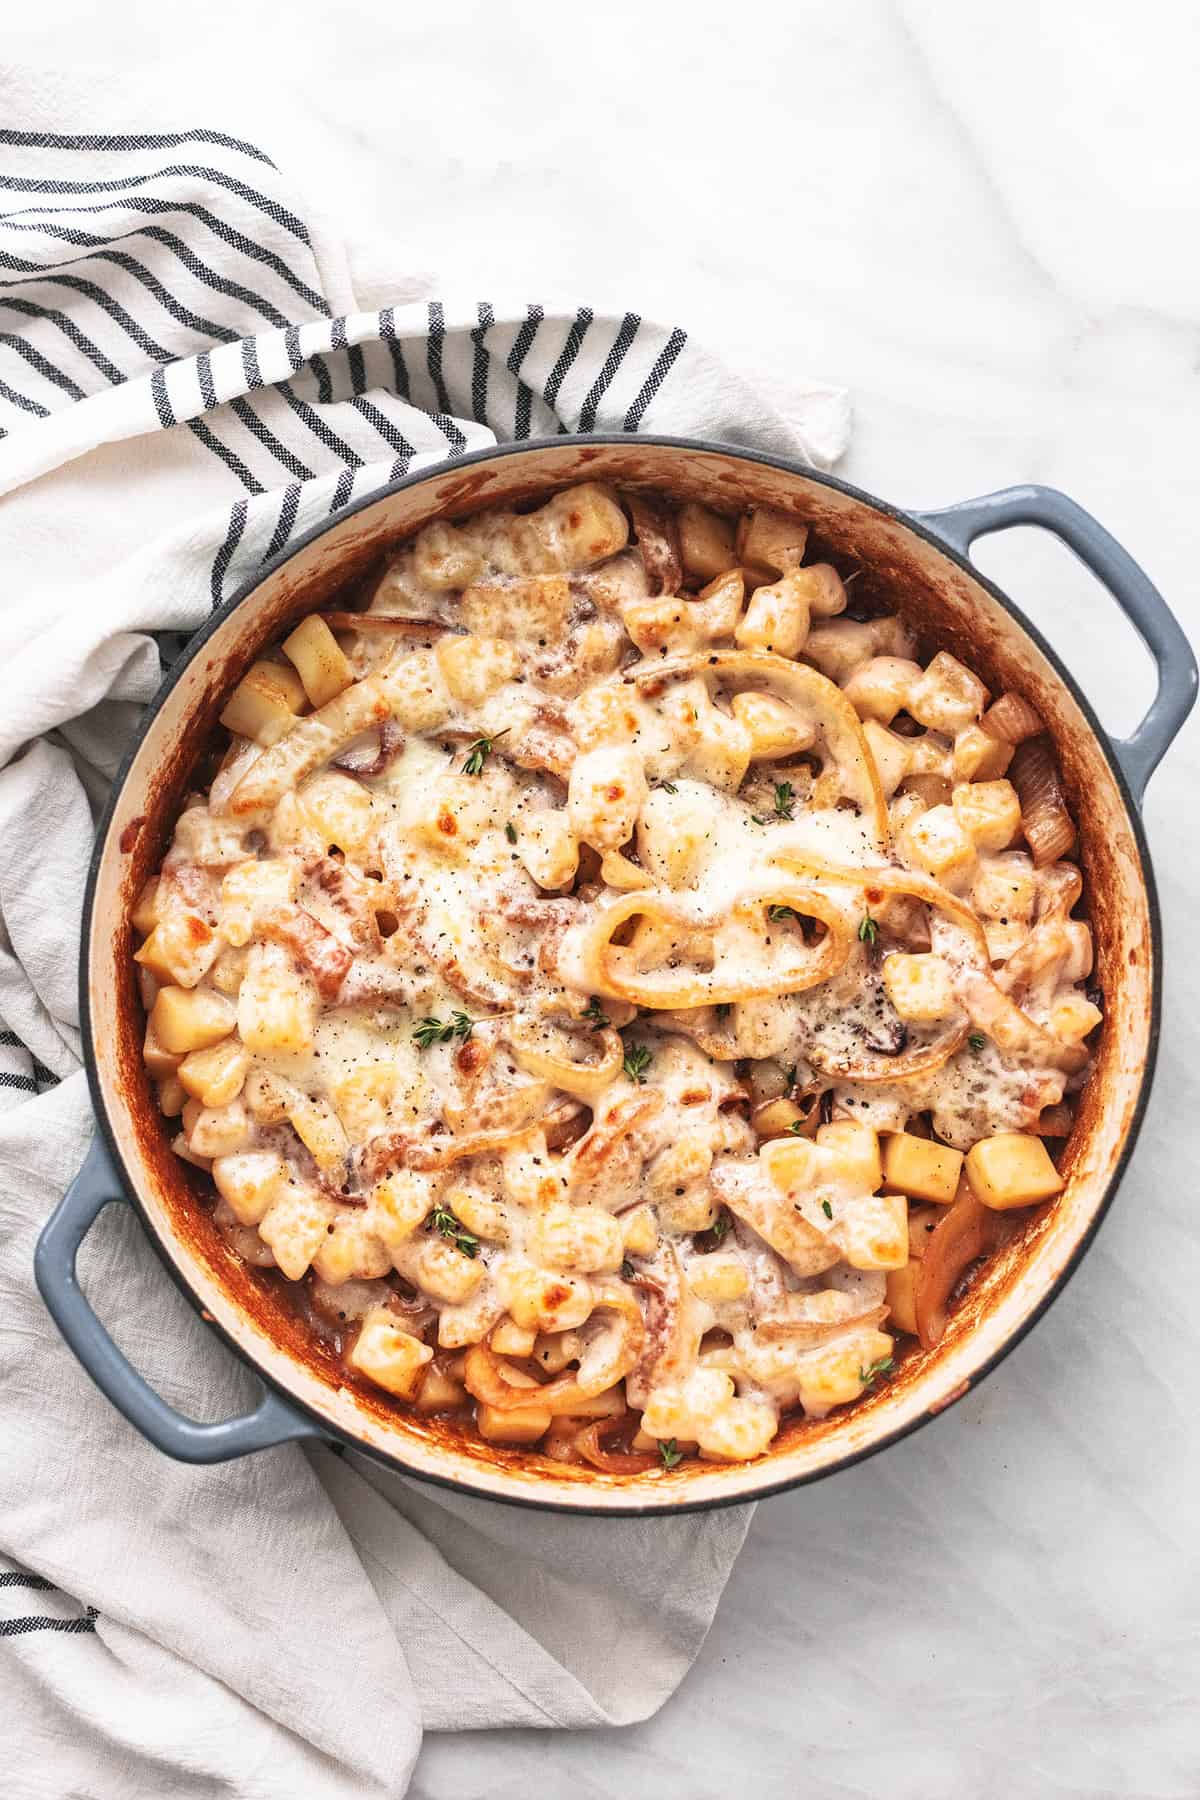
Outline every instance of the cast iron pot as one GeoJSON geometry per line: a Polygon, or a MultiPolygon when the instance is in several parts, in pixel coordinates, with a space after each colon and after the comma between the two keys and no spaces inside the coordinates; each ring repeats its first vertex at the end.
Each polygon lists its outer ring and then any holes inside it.
{"type": "Polygon", "coordinates": [[[961,1397],[1023,1336],[1068,1281],[1110,1204],[1133,1146],[1150,1087],[1159,1027],[1162,943],[1154,883],[1138,808],[1147,780],[1188,713],[1196,693],[1196,663],[1180,628],[1148,578],[1097,522],[1064,495],[1041,487],[1016,487],[929,514],[907,514],[810,468],[730,446],[664,438],[567,436],[490,450],[400,481],[307,534],[216,614],[163,684],[119,773],[98,835],[85,896],[81,963],[81,1012],[88,1073],[99,1130],[83,1170],[43,1231],[35,1259],[39,1289],[67,1342],[110,1401],[156,1446],[178,1459],[212,1463],[299,1438],[337,1439],[398,1470],[486,1497],[575,1511],[643,1515],[750,1500],[826,1475],[894,1442],[961,1397]],[[1075,814],[1106,1015],[1099,1060],[1067,1150],[1068,1187],[1058,1201],[1038,1211],[974,1286],[934,1353],[909,1352],[896,1375],[858,1406],[820,1421],[788,1420],[767,1457],[731,1467],[695,1462],[640,1478],[616,1478],[477,1442],[452,1422],[411,1417],[362,1383],[300,1325],[271,1280],[243,1266],[228,1249],[199,1198],[196,1174],[174,1156],[142,1064],[143,1019],[130,960],[132,903],[163,852],[187,779],[229,690],[262,647],[430,520],[532,498],[582,478],[652,488],[728,511],[758,503],[793,511],[810,524],[815,549],[853,559],[864,571],[855,594],[902,607],[909,620],[980,673],[993,691],[1014,686],[1033,700],[1053,734],[1075,814]],[[207,1322],[263,1381],[262,1403],[248,1415],[212,1424],[187,1420],[153,1391],[115,1345],[79,1288],[74,1267],[79,1244],[105,1205],[132,1203],[168,1269],[207,1322]],[[1037,524],[1062,538],[1111,592],[1153,653],[1159,680],[1154,704],[1130,739],[1110,742],[1071,675],[1013,603],[971,565],[967,553],[977,536],[1017,524],[1037,524]]]}

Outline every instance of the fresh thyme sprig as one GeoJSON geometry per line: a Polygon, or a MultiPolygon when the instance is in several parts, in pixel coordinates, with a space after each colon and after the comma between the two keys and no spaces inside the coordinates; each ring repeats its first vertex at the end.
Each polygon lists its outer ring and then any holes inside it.
{"type": "Polygon", "coordinates": [[[973,1053],[978,1054],[984,1049],[986,1043],[986,1039],[984,1034],[980,1032],[971,1032],[967,1039],[968,1046],[973,1053]]]}
{"type": "Polygon", "coordinates": [[[669,1470],[676,1466],[683,1458],[683,1452],[678,1449],[676,1439],[661,1440],[658,1446],[660,1456],[664,1469],[669,1470]]]}
{"type": "Polygon", "coordinates": [[[777,816],[785,820],[791,820],[793,816],[794,798],[794,789],[791,783],[784,781],[774,785],[774,809],[777,816]]]}
{"type": "Polygon", "coordinates": [[[491,753],[495,742],[508,733],[509,727],[488,736],[482,736],[468,745],[462,772],[469,776],[478,776],[482,774],[487,758],[491,753]]]}
{"type": "Polygon", "coordinates": [[[590,1024],[593,1030],[599,1030],[608,1026],[610,1022],[608,1016],[603,1010],[597,997],[593,996],[582,1015],[582,1019],[590,1024]]]}
{"type": "Polygon", "coordinates": [[[473,1259],[477,1256],[479,1248],[479,1239],[465,1229],[452,1211],[442,1206],[436,1206],[430,1216],[430,1227],[446,1239],[452,1242],[467,1257],[473,1259]]]}
{"type": "Polygon", "coordinates": [[[876,945],[879,932],[879,922],[867,911],[860,922],[858,929],[858,937],[860,941],[873,947],[876,945]]]}
{"type": "Polygon", "coordinates": [[[630,1045],[626,1051],[623,1065],[625,1075],[637,1084],[644,1084],[645,1072],[652,1060],[652,1052],[644,1045],[630,1045]]]}
{"type": "Polygon", "coordinates": [[[475,1022],[460,1011],[455,1011],[447,1023],[434,1016],[427,1016],[414,1027],[412,1035],[420,1048],[425,1049],[434,1044],[448,1042],[456,1038],[465,1041],[472,1033],[475,1022]]]}
{"type": "Polygon", "coordinates": [[[880,1376],[890,1373],[895,1368],[895,1358],[890,1355],[878,1359],[869,1364],[865,1369],[860,1366],[859,1377],[865,1391],[869,1390],[880,1376]]]}

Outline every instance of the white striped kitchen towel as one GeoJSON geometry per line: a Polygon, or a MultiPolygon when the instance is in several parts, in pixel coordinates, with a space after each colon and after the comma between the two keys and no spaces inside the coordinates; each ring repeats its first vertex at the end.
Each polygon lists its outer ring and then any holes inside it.
{"type": "MultiPolygon", "coordinates": [[[[258,146],[213,128],[92,136],[63,100],[64,84],[0,80],[0,541],[5,590],[0,620],[0,1296],[0,1703],[5,1719],[5,1793],[19,1800],[65,1795],[385,1796],[404,1792],[424,1728],[622,1724],[654,1710],[680,1681],[705,1634],[749,1519],[745,1510],[685,1520],[592,1522],[514,1512],[393,1480],[349,1455],[289,1447],[212,1470],[175,1466],[149,1448],[93,1389],[55,1334],[32,1285],[36,1231],[80,1164],[90,1129],[75,990],[80,905],[93,816],[143,706],[188,633],[299,532],[406,472],[499,440],[571,431],[656,429],[753,443],[829,462],[845,442],[845,396],[814,385],[806,416],[786,421],[674,327],[581,306],[410,297],[375,311],[356,307],[346,259],[258,146]]],[[[116,1338],[174,1405],[204,1419],[241,1409],[254,1385],[186,1308],[130,1218],[104,1219],[86,1245],[84,1280],[116,1338]]]]}

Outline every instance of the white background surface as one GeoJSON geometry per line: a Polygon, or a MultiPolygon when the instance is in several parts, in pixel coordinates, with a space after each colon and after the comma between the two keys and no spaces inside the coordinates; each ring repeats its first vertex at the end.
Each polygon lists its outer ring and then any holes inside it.
{"type": "MultiPolygon", "coordinates": [[[[1028,478],[1060,485],[1100,516],[1150,572],[1197,638],[1197,487],[1200,458],[1200,142],[1196,125],[1200,25],[1184,5],[904,3],[560,7],[293,0],[286,18],[218,0],[175,24],[159,3],[65,1],[6,26],[6,54],[49,65],[73,52],[114,62],[183,53],[209,65],[208,85],[351,241],[354,290],[365,305],[454,291],[610,303],[685,324],[783,404],[807,376],[844,382],[855,394],[857,429],[844,475],[902,505],[933,506],[1028,478]],[[402,291],[381,276],[411,270],[402,291]]],[[[1096,1247],[1052,1314],[976,1395],[885,1457],[761,1508],[699,1664],[655,1719],[621,1733],[428,1738],[412,1791],[427,1800],[551,1796],[896,1798],[1193,1797],[1200,1789],[1195,1498],[1200,1476],[1195,1178],[1198,985],[1193,968],[1199,726],[1192,723],[1151,787],[1146,813],[1165,913],[1168,976],[1160,1071],[1138,1154],[1096,1247]]],[[[1151,689],[1150,665],[1112,606],[1065,554],[1026,531],[980,547],[979,560],[1050,633],[1114,730],[1131,726],[1151,689]]]]}

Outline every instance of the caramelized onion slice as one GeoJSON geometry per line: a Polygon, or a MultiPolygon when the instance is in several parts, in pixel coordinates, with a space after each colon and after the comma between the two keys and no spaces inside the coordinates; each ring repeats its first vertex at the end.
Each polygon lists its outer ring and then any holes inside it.
{"type": "Polygon", "coordinates": [[[1058,767],[1049,737],[1043,734],[1019,744],[1007,774],[1020,799],[1022,827],[1036,866],[1040,868],[1061,858],[1075,843],[1075,828],[1068,810],[1058,767]]]}
{"type": "Polygon", "coordinates": [[[385,631],[395,633],[408,633],[449,632],[461,634],[463,627],[432,616],[404,615],[349,611],[328,611],[318,614],[331,630],[364,631],[385,631]]]}
{"type": "Polygon", "coordinates": [[[889,841],[889,819],[878,773],[855,708],[838,686],[813,667],[764,651],[726,651],[653,662],[634,668],[629,678],[644,687],[690,677],[778,694],[812,723],[830,762],[837,768],[844,796],[858,806],[862,822],[877,848],[884,849],[889,841]]]}
{"type": "Polygon", "coordinates": [[[620,496],[631,517],[650,592],[652,596],[677,595],[682,576],[682,562],[677,521],[673,510],[659,502],[639,493],[625,492],[620,496]]]}
{"type": "Polygon", "coordinates": [[[857,1302],[851,1294],[832,1289],[814,1295],[787,1293],[768,1311],[760,1315],[757,1322],[757,1333],[767,1339],[785,1339],[797,1346],[817,1346],[852,1330],[878,1326],[888,1314],[887,1304],[880,1304],[855,1312],[857,1302]]]}
{"type": "Polygon", "coordinates": [[[1017,745],[1045,731],[1043,721],[1031,704],[1015,691],[1009,691],[1002,694],[996,702],[984,713],[980,722],[983,729],[991,736],[1001,742],[1017,745]]]}
{"type": "Polygon", "coordinates": [[[560,1045],[565,1034],[552,1024],[540,1024],[519,1015],[509,1024],[508,1035],[517,1063],[528,1072],[540,1076],[562,1091],[588,1103],[593,1103],[621,1072],[624,1058],[624,1046],[616,1030],[606,1029],[591,1038],[602,1052],[595,1062],[578,1062],[556,1051],[556,1041],[560,1045]]]}
{"type": "Polygon", "coordinates": [[[976,1197],[967,1182],[963,1179],[956,1199],[929,1237],[915,1277],[914,1304],[919,1339],[924,1349],[933,1349],[940,1341],[948,1324],[950,1294],[970,1265],[993,1246],[994,1216],[976,1197]]]}
{"type": "Polygon", "coordinates": [[[660,1465],[660,1457],[656,1454],[640,1452],[620,1452],[604,1449],[602,1438],[625,1426],[624,1417],[599,1421],[595,1421],[577,1433],[573,1441],[573,1446],[583,1460],[599,1471],[613,1475],[640,1474],[660,1465]]]}

